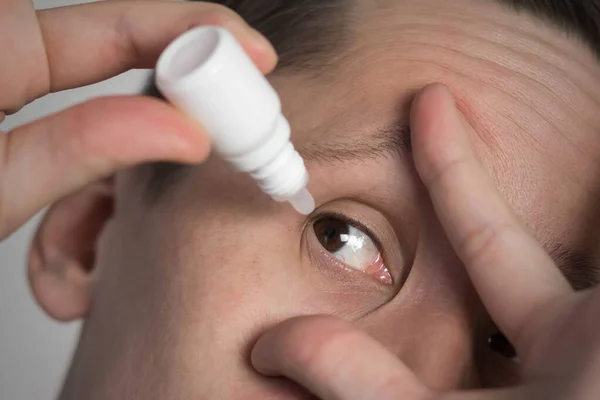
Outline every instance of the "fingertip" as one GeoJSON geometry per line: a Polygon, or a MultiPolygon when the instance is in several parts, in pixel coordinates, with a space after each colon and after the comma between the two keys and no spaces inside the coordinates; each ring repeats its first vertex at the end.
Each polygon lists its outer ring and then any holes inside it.
{"type": "Polygon", "coordinates": [[[427,184],[441,169],[464,156],[469,147],[469,139],[463,117],[458,109],[453,95],[449,88],[442,84],[431,84],[424,88],[415,98],[411,112],[411,129],[415,163],[423,181],[427,184]]]}
{"type": "Polygon", "coordinates": [[[329,316],[311,316],[291,319],[266,332],[256,345],[252,355],[252,362],[257,371],[268,376],[284,376],[293,380],[319,398],[357,400],[381,398],[428,398],[429,391],[401,361],[378,342],[350,322],[342,319],[329,316]]]}
{"type": "Polygon", "coordinates": [[[271,72],[276,66],[278,62],[278,55],[274,47],[270,41],[258,30],[252,29],[253,44],[258,54],[258,58],[255,60],[263,73],[267,74],[271,72]]]}
{"type": "Polygon", "coordinates": [[[267,330],[256,342],[251,352],[251,361],[254,368],[260,373],[267,376],[272,376],[285,374],[289,368],[293,368],[298,365],[304,365],[306,360],[314,357],[314,348],[321,348],[331,337],[343,332],[348,332],[354,329],[349,322],[335,317],[318,315],[291,318],[267,330]]]}
{"type": "Polygon", "coordinates": [[[436,133],[444,126],[439,125],[450,116],[454,116],[457,112],[456,105],[454,98],[448,87],[442,84],[436,83],[425,86],[415,97],[411,110],[411,122],[413,126],[420,134],[416,139],[420,138],[425,134],[431,135],[436,133]]]}
{"type": "Polygon", "coordinates": [[[250,40],[245,42],[243,46],[261,72],[266,75],[272,72],[275,68],[278,62],[278,56],[276,51],[268,39],[259,32],[253,29],[250,29],[250,40]]]}
{"type": "Polygon", "coordinates": [[[433,101],[438,101],[449,102],[454,105],[454,98],[449,88],[445,84],[439,83],[433,83],[427,85],[420,90],[415,97],[413,104],[413,109],[418,109],[425,104],[427,104],[433,101]]]}
{"type": "Polygon", "coordinates": [[[221,26],[229,31],[236,39],[263,74],[267,74],[273,71],[277,64],[278,60],[277,52],[271,42],[259,31],[255,29],[237,15],[228,11],[227,13],[218,12],[213,19],[215,25],[221,26]]]}
{"type": "Polygon", "coordinates": [[[263,74],[267,75],[271,73],[275,70],[277,66],[279,61],[279,57],[275,50],[269,50],[265,51],[264,55],[258,63],[259,68],[263,74]]]}
{"type": "Polygon", "coordinates": [[[71,110],[70,115],[77,114],[77,126],[70,126],[70,131],[81,139],[77,141],[86,148],[80,152],[95,157],[108,157],[121,163],[125,166],[148,161],[167,161],[187,163],[197,163],[203,161],[210,153],[210,142],[203,128],[166,102],[154,98],[139,96],[114,96],[95,99],[82,104],[71,110]]]}

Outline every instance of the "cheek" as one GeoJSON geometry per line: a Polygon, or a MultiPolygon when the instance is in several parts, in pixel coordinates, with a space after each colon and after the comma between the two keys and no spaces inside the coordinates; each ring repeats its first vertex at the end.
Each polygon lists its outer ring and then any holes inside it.
{"type": "Polygon", "coordinates": [[[172,233],[173,242],[185,245],[161,250],[164,266],[170,270],[165,275],[167,291],[161,295],[168,306],[172,322],[170,334],[177,344],[174,354],[187,369],[197,368],[197,355],[191,354],[189,349],[198,349],[210,363],[218,363],[231,371],[237,371],[244,376],[252,374],[247,361],[252,344],[264,330],[291,317],[316,314],[331,314],[349,318],[372,310],[381,304],[381,296],[358,290],[352,290],[355,286],[337,282],[313,266],[301,252],[299,233],[295,229],[297,223],[288,224],[297,217],[284,213],[268,220],[235,213],[194,212],[194,218],[181,209],[181,222],[166,222],[164,229],[172,233]],[[207,349],[207,337],[211,345],[207,349]]]}
{"type": "Polygon", "coordinates": [[[249,367],[248,356],[251,345],[263,330],[290,317],[309,314],[331,314],[351,319],[370,313],[388,300],[388,295],[367,289],[371,286],[357,284],[358,279],[333,270],[334,266],[318,266],[311,260],[301,242],[302,218],[288,206],[271,201],[257,189],[253,181],[241,174],[235,174],[217,162],[211,162],[193,173],[157,203],[149,206],[136,196],[128,196],[129,184],[120,187],[122,200],[102,252],[106,256],[97,286],[93,319],[98,327],[107,324],[118,314],[119,323],[105,340],[122,343],[128,352],[111,355],[128,370],[139,368],[130,364],[143,360],[148,369],[164,376],[165,385],[194,388],[200,393],[210,393],[202,387],[218,384],[219,398],[233,398],[236,390],[243,386],[257,386],[262,382],[249,367]],[[207,366],[213,366],[219,373],[204,377],[203,372],[207,366]]]}
{"type": "MultiPolygon", "coordinates": [[[[141,371],[133,378],[157,380],[184,398],[203,397],[204,393],[219,398],[235,398],[242,388],[252,388],[263,383],[252,371],[248,363],[250,347],[260,333],[270,325],[296,315],[319,313],[325,307],[303,275],[297,246],[293,246],[279,223],[255,225],[252,217],[234,211],[222,212],[216,205],[213,209],[180,204],[174,213],[173,203],[166,202],[153,208],[152,212],[142,212],[134,207],[123,207],[106,236],[103,246],[102,272],[96,283],[95,307],[90,323],[99,332],[107,332],[97,340],[106,341],[104,349],[112,348],[110,343],[117,343],[124,348],[117,353],[102,355],[96,358],[110,357],[111,379],[122,381],[117,375],[128,376],[127,370],[141,371]],[[205,377],[206,368],[214,369],[215,373],[205,377]]],[[[153,382],[126,382],[122,384],[155,387],[153,382]]]]}
{"type": "Polygon", "coordinates": [[[222,307],[238,307],[236,299],[255,296],[259,292],[271,305],[258,307],[264,312],[265,308],[275,308],[289,301],[300,313],[309,310],[318,313],[327,313],[352,318],[362,315],[379,306],[387,299],[381,292],[367,289],[344,271],[336,271],[336,266],[317,266],[309,255],[307,235],[311,235],[312,227],[305,226],[306,233],[301,230],[306,221],[287,204],[273,201],[261,192],[254,181],[245,174],[236,173],[218,159],[211,159],[208,163],[197,170],[170,201],[168,209],[177,211],[168,215],[168,230],[175,233],[174,243],[186,243],[169,257],[182,259],[181,265],[194,260],[194,266],[180,273],[184,276],[196,276],[195,280],[201,282],[206,291],[197,290],[204,296],[215,295],[215,288],[223,284],[229,284],[228,293],[219,293],[219,296],[231,295],[221,302],[222,307]]]}
{"type": "Polygon", "coordinates": [[[378,307],[388,296],[380,290],[373,290],[371,285],[360,285],[356,276],[336,266],[314,262],[299,227],[303,223],[292,209],[271,213],[268,218],[241,209],[239,213],[229,208],[221,213],[217,207],[193,210],[180,208],[178,215],[162,225],[164,229],[171,232],[171,242],[179,244],[164,249],[164,264],[172,266],[167,279],[176,279],[176,286],[169,295],[178,298],[181,303],[194,304],[191,311],[199,320],[208,315],[227,315],[227,324],[220,325],[225,332],[229,327],[225,326],[243,315],[243,320],[250,319],[262,327],[263,321],[274,322],[294,316],[308,314],[331,314],[353,319],[378,307]]]}

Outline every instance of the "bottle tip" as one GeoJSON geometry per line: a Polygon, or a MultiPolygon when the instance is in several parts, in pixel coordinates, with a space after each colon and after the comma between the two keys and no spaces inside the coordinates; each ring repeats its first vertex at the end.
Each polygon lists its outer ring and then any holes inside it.
{"type": "Polygon", "coordinates": [[[293,206],[293,208],[301,214],[306,215],[310,214],[314,211],[315,207],[315,202],[312,196],[309,191],[305,187],[303,189],[290,198],[288,199],[289,203],[293,206]]]}

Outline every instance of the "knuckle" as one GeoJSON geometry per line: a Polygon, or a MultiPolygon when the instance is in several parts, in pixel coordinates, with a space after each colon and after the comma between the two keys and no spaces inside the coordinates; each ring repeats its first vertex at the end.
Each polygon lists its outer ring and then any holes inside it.
{"type": "Polygon", "coordinates": [[[61,159],[67,159],[81,167],[82,175],[98,175],[107,169],[107,165],[116,163],[111,153],[103,147],[104,137],[101,133],[114,130],[111,120],[100,118],[104,115],[110,115],[108,99],[94,99],[79,105],[70,113],[70,117],[60,126],[60,130],[50,129],[47,133],[49,142],[48,151],[54,161],[60,166],[61,159]],[[90,123],[95,120],[95,124],[90,123]]]}
{"type": "Polygon", "coordinates": [[[125,7],[124,11],[119,16],[114,23],[113,33],[107,41],[111,45],[107,48],[113,49],[117,56],[113,59],[119,60],[120,65],[117,67],[124,69],[134,64],[136,60],[140,58],[142,54],[135,41],[132,35],[133,30],[131,21],[134,19],[135,13],[130,4],[129,7],[125,7]]]}
{"type": "MultiPolygon", "coordinates": [[[[456,171],[461,168],[464,167],[467,161],[463,158],[457,158],[452,160],[442,161],[432,161],[427,163],[426,171],[423,177],[423,180],[427,187],[431,188],[440,186],[445,182],[451,179],[447,179],[454,176],[456,171]]],[[[433,157],[427,157],[430,159],[436,159],[433,157]]]]}
{"type": "Polygon", "coordinates": [[[11,133],[7,133],[0,140],[0,242],[1,242],[8,238],[14,230],[15,223],[12,219],[7,206],[8,200],[6,196],[6,174],[10,166],[11,161],[10,152],[10,139],[13,137],[11,133]]]}
{"type": "Polygon", "coordinates": [[[0,123],[4,120],[5,115],[13,115],[17,113],[23,109],[28,103],[29,97],[29,93],[25,87],[11,89],[9,86],[8,88],[4,88],[9,92],[10,103],[2,104],[2,110],[0,110],[0,123]]]}
{"type": "MultiPolygon", "coordinates": [[[[8,24],[0,22],[0,49],[10,48],[11,62],[4,62],[2,67],[3,73],[0,79],[0,87],[2,94],[0,101],[0,110],[9,115],[16,113],[31,101],[48,93],[50,84],[49,65],[45,48],[44,32],[31,2],[12,2],[14,6],[8,5],[7,13],[8,24]],[[19,22],[16,24],[12,23],[12,19],[19,22]],[[18,43],[18,46],[13,46],[12,43],[18,43]]],[[[0,11],[0,21],[6,17],[0,11]]]]}
{"type": "Polygon", "coordinates": [[[464,262],[471,265],[484,264],[494,256],[507,236],[514,230],[509,223],[503,222],[501,223],[484,223],[472,231],[466,234],[459,241],[457,248],[458,252],[463,258],[464,262]]]}

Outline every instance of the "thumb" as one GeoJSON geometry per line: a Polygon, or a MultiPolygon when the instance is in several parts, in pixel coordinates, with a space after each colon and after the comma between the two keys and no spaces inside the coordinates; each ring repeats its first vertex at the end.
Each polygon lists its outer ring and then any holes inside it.
{"type": "Polygon", "coordinates": [[[251,358],[254,368],[260,373],[267,376],[284,376],[293,380],[319,398],[325,400],[333,400],[418,399],[433,398],[434,393],[428,388],[394,355],[373,339],[347,321],[328,316],[309,316],[287,320],[264,333],[258,340],[252,351],[251,358]]]}
{"type": "Polygon", "coordinates": [[[168,161],[186,163],[200,162],[206,158],[210,147],[209,140],[200,126],[187,119],[172,107],[156,99],[133,96],[96,99],[76,106],[45,118],[17,128],[7,134],[0,135],[0,240],[5,238],[46,205],[90,183],[133,165],[153,161],[168,161]]]}

